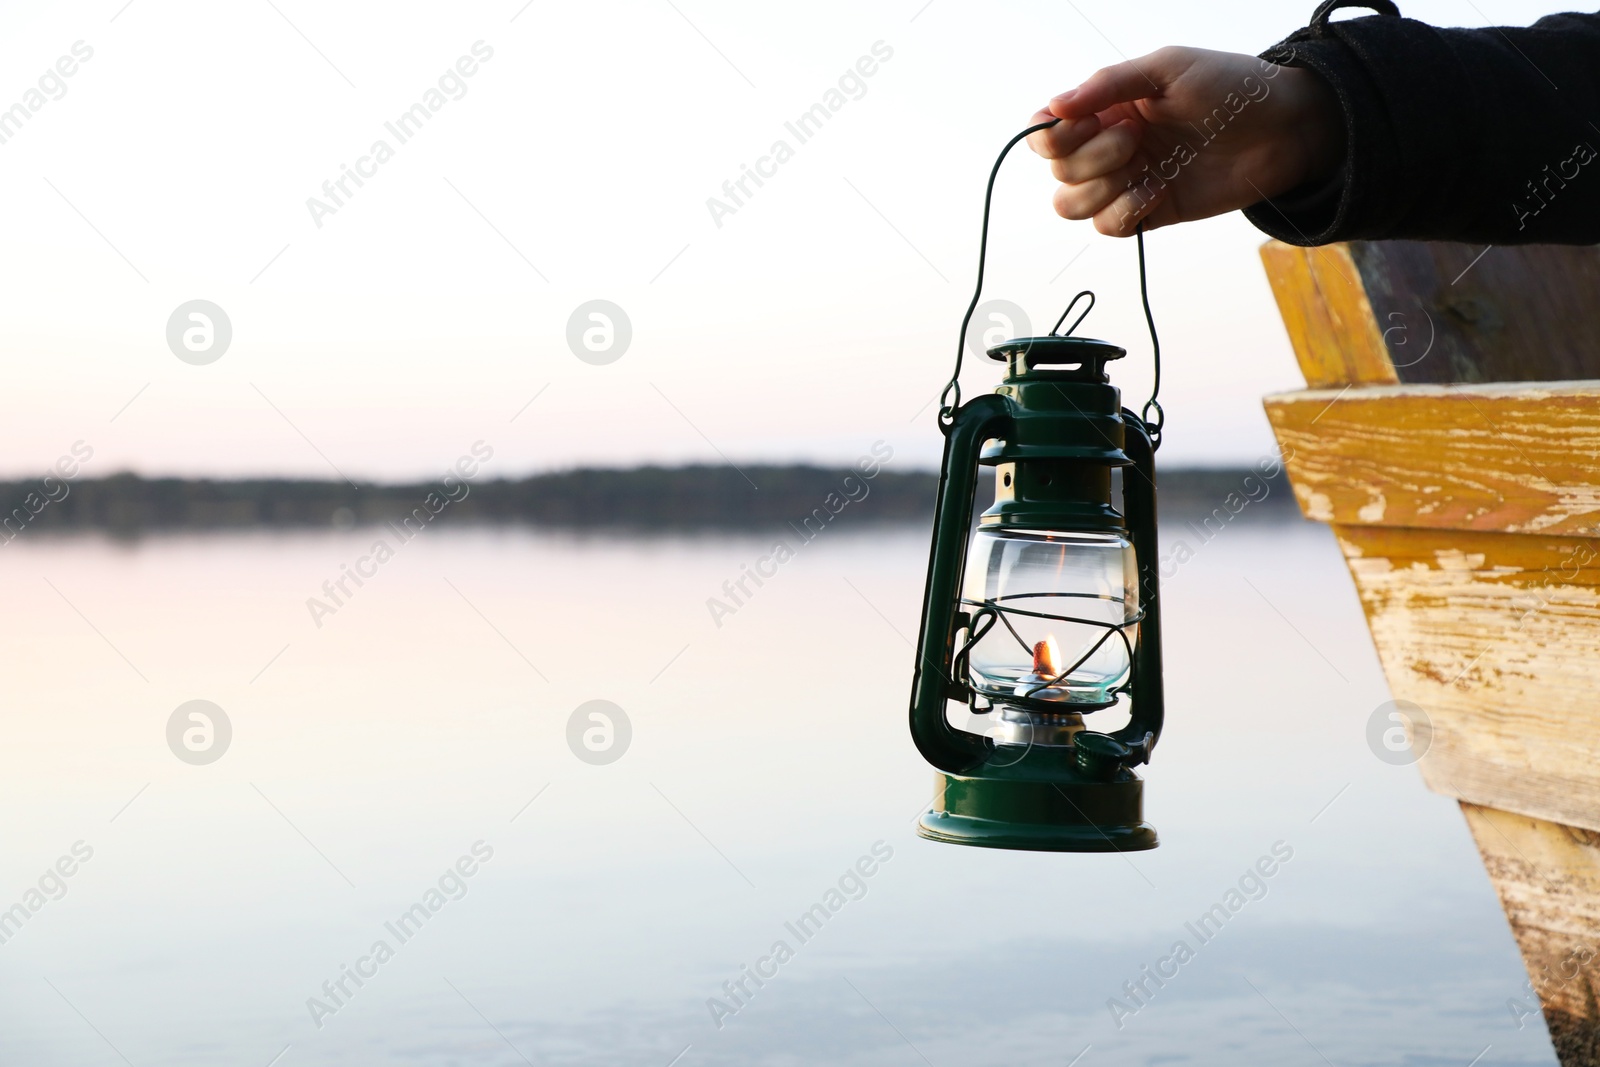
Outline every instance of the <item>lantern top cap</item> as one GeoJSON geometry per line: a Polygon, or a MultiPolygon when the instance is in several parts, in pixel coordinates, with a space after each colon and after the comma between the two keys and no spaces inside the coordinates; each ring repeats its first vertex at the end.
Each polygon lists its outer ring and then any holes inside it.
{"type": "Polygon", "coordinates": [[[1061,369],[1054,372],[1052,376],[1102,384],[1109,382],[1104,365],[1110,361],[1124,357],[1127,350],[1104,341],[1067,335],[1050,334],[1042,337],[1015,338],[989,348],[987,353],[991,359],[1007,362],[1007,378],[1025,377],[1038,368],[1047,366],[1061,369]]]}
{"type": "Polygon", "coordinates": [[[1040,337],[1013,338],[987,349],[988,357],[997,361],[1007,361],[1021,356],[1029,365],[1062,364],[1099,364],[1124,357],[1127,350],[1103,340],[1071,336],[1048,335],[1040,337]]]}

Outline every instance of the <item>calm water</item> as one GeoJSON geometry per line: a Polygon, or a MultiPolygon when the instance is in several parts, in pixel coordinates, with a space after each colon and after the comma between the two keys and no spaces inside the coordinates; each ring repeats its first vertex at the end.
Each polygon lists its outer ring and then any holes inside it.
{"type": "Polygon", "coordinates": [[[317,626],[305,603],[367,550],[373,532],[154,539],[134,544],[27,536],[4,548],[7,741],[0,750],[0,906],[39,905],[0,948],[0,1062],[32,1065],[509,1064],[736,1065],[1469,1064],[1554,1064],[1542,1027],[1517,1029],[1506,1006],[1526,981],[1514,944],[1455,803],[1426,792],[1415,769],[1382,764],[1364,743],[1366,717],[1388,696],[1349,580],[1327,531],[1294,521],[1228,528],[1167,582],[1169,729],[1148,780],[1147,811],[1164,845],[1137,856],[1059,856],[962,849],[917,841],[911,827],[932,786],[903,726],[927,538],[920,529],[828,530],[717,626],[704,603],[770,547],[764,538],[594,539],[510,531],[434,531],[405,546],[317,626]],[[228,751],[208,766],[182,763],[167,746],[168,717],[195,698],[221,706],[233,727],[228,751]],[[609,766],[582,763],[568,746],[568,717],[597,698],[626,711],[632,742],[609,766]],[[1275,848],[1293,856],[1247,888],[1252,897],[1204,944],[1187,929],[1275,848]],[[1183,939],[1194,952],[1143,1006],[1114,1022],[1108,1003],[1183,939]],[[772,976],[740,1006],[723,988],[758,963],[772,976]],[[838,910],[803,942],[785,927],[820,901],[838,910]],[[428,918],[390,929],[416,903],[428,918]]]}

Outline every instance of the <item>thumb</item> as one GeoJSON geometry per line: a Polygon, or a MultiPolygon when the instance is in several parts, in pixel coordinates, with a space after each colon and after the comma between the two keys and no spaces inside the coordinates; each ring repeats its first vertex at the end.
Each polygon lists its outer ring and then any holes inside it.
{"type": "Polygon", "coordinates": [[[1165,87],[1159,64],[1153,55],[1103,68],[1092,75],[1078,87],[1052,99],[1048,107],[1051,114],[1064,121],[1101,113],[1114,105],[1160,95],[1165,87]]]}

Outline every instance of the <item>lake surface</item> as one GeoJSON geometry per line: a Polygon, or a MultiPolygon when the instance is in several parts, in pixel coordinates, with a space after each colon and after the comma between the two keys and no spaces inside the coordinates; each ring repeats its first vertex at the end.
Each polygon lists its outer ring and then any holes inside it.
{"type": "Polygon", "coordinates": [[[1351,583],[1327,530],[1291,519],[1234,525],[1207,543],[1176,527],[1196,553],[1166,582],[1168,730],[1147,777],[1146,806],[1163,846],[1145,854],[1072,856],[966,849],[920,841],[912,831],[934,777],[911,746],[904,723],[927,540],[921,527],[830,528],[718,620],[705,604],[772,547],[759,536],[629,538],[486,529],[435,530],[401,546],[335,603],[321,588],[366,555],[378,531],[153,538],[135,543],[25,535],[3,548],[6,735],[0,750],[0,905],[29,912],[0,945],[0,1063],[39,1065],[339,1064],[900,1065],[1305,1064],[1490,1065],[1555,1063],[1539,1020],[1519,1030],[1506,1002],[1526,993],[1522,962],[1455,802],[1426,792],[1416,768],[1381,763],[1365,744],[1367,718],[1388,696],[1351,583]],[[169,749],[169,719],[192,699],[221,707],[233,734],[221,758],[194,765],[169,749]],[[594,699],[622,708],[632,732],[620,759],[591,765],[569,747],[569,719],[594,699]],[[1188,928],[1276,848],[1272,876],[1245,880],[1246,903],[1205,942],[1188,928]],[[1124,991],[1183,940],[1191,953],[1140,1005],[1124,991]],[[789,928],[816,903],[839,905],[802,940],[789,928]]]}

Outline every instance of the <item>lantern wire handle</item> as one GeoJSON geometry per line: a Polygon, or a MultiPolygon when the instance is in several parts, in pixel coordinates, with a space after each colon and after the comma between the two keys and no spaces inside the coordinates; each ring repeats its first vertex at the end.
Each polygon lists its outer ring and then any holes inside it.
{"type": "MultiPolygon", "coordinates": [[[[961,400],[959,377],[962,369],[967,333],[974,313],[981,299],[987,255],[987,246],[993,189],[1000,168],[1012,148],[1031,134],[1053,127],[1060,119],[1053,119],[1032,126],[1013,136],[1001,150],[990,172],[985,191],[976,284],[972,298],[962,320],[958,341],[954,368],[950,379],[941,393],[938,420],[941,431],[948,431],[961,400]]],[[[1141,410],[1141,418],[1150,437],[1153,451],[1160,447],[1164,422],[1164,411],[1158,400],[1161,376],[1160,344],[1149,301],[1143,225],[1141,220],[1135,231],[1137,248],[1141,302],[1152,342],[1154,374],[1151,395],[1141,410]]],[[[1070,336],[1094,306],[1095,297],[1092,291],[1084,290],[1073,298],[1050,333],[1055,334],[1081,298],[1087,295],[1090,303],[1068,329],[1066,335],[1070,336]]]]}
{"type": "Polygon", "coordinates": [[[1164,422],[1164,411],[1157,399],[1161,381],[1161,361],[1160,344],[1149,301],[1144,243],[1143,224],[1142,220],[1136,227],[1140,289],[1141,300],[1152,343],[1154,375],[1151,395],[1141,410],[1141,419],[1145,424],[1151,443],[1152,453],[1160,447],[1164,422]],[[1151,418],[1152,409],[1155,417],[1151,418]]]}
{"type": "Polygon", "coordinates": [[[974,293],[962,321],[957,347],[955,365],[951,378],[940,395],[940,407],[938,418],[941,430],[947,431],[960,404],[959,376],[961,371],[967,332],[972,317],[981,298],[986,261],[988,232],[993,189],[998,172],[1010,150],[1029,135],[1053,126],[1060,120],[1050,120],[1030,127],[1013,136],[1002,149],[991,170],[985,194],[976,285],[974,293]]]}

